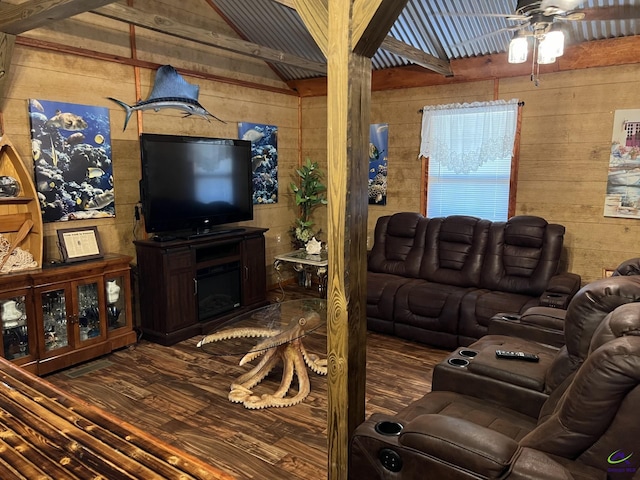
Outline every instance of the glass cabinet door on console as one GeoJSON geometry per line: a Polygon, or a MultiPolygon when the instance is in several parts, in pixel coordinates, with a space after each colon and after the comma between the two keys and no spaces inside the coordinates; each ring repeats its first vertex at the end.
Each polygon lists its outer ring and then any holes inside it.
{"type": "Polygon", "coordinates": [[[33,314],[31,310],[31,292],[26,289],[9,292],[3,292],[0,296],[0,315],[2,327],[2,355],[5,359],[10,360],[18,364],[22,364],[27,363],[36,359],[36,337],[34,331],[33,314]]]}
{"type": "Polygon", "coordinates": [[[71,340],[69,315],[71,314],[69,304],[71,297],[69,286],[62,285],[62,287],[54,287],[50,289],[37,289],[35,301],[36,305],[36,311],[41,312],[41,321],[38,325],[39,335],[39,343],[40,357],[43,358],[63,353],[71,349],[70,338],[71,340]]]}
{"type": "Polygon", "coordinates": [[[107,277],[105,284],[106,306],[107,324],[109,332],[126,327],[131,328],[131,320],[129,317],[126,306],[126,299],[129,294],[130,287],[129,283],[130,281],[129,277],[123,274],[110,277],[107,277]]]}
{"type": "Polygon", "coordinates": [[[41,324],[38,325],[40,337],[40,358],[46,358],[62,354],[79,347],[102,341],[106,338],[106,317],[104,307],[104,283],[102,277],[81,281],[75,281],[48,287],[37,287],[36,292],[36,310],[42,313],[41,324]]]}
{"type": "Polygon", "coordinates": [[[77,331],[74,329],[75,338],[79,339],[80,344],[93,343],[98,340],[104,340],[106,337],[106,317],[101,307],[104,303],[104,286],[102,278],[84,283],[78,283],[74,282],[74,293],[77,295],[74,304],[77,308],[74,313],[74,323],[77,323],[77,331]]]}

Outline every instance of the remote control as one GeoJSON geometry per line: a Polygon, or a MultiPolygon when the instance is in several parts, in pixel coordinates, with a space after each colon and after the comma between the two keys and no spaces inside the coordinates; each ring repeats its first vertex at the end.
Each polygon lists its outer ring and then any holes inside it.
{"type": "Polygon", "coordinates": [[[513,359],[531,362],[538,362],[540,358],[536,355],[519,351],[514,351],[496,350],[495,354],[497,358],[513,359]]]}

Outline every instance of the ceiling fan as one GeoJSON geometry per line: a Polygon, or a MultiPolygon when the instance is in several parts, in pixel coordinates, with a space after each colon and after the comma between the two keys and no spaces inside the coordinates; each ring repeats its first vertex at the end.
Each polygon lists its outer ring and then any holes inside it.
{"type": "Polygon", "coordinates": [[[532,46],[533,53],[532,70],[532,80],[537,84],[537,73],[540,64],[554,63],[564,52],[564,31],[563,27],[567,22],[623,20],[640,19],[640,4],[629,4],[588,8],[579,8],[585,0],[518,0],[514,14],[484,13],[452,14],[450,15],[502,17],[516,24],[453,45],[453,47],[461,47],[470,43],[505,32],[513,32],[513,36],[509,44],[508,55],[508,63],[524,63],[527,59],[529,47],[532,46]]]}
{"type": "Polygon", "coordinates": [[[640,19],[640,4],[627,4],[615,6],[607,6],[588,8],[579,8],[585,0],[518,0],[514,14],[484,13],[448,13],[444,15],[461,16],[494,17],[503,17],[510,21],[517,22],[516,25],[510,26],[458,43],[453,47],[458,47],[505,32],[515,32],[515,36],[531,36],[540,39],[552,30],[560,30],[562,22],[579,21],[603,21],[640,19]]]}

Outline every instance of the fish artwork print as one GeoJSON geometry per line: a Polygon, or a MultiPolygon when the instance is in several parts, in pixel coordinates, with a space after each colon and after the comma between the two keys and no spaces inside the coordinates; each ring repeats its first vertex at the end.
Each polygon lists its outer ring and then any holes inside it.
{"type": "Polygon", "coordinates": [[[39,99],[29,99],[28,107],[31,129],[31,146],[35,180],[43,221],[50,222],[115,217],[115,194],[114,190],[109,114],[109,108],[39,99]]]}
{"type": "Polygon", "coordinates": [[[125,109],[126,114],[123,131],[126,130],[129,121],[133,112],[138,111],[151,110],[158,111],[162,109],[175,109],[185,112],[184,117],[195,115],[207,119],[213,118],[221,122],[226,123],[206,110],[198,101],[199,91],[199,86],[189,83],[170,65],[163,65],[157,69],[153,88],[148,98],[133,105],[129,105],[122,101],[111,97],[106,97],[125,109]]]}

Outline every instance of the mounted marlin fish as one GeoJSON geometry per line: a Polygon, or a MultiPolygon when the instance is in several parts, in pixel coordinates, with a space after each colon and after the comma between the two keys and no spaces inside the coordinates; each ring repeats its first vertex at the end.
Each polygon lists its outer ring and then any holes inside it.
{"type": "Polygon", "coordinates": [[[129,105],[117,99],[110,97],[106,98],[115,102],[124,108],[126,112],[126,116],[123,131],[125,131],[133,111],[153,110],[157,112],[161,109],[175,109],[186,112],[185,117],[193,115],[201,116],[209,121],[209,116],[223,123],[226,123],[206,110],[197,100],[199,93],[199,86],[188,83],[171,65],[164,65],[157,69],[154,86],[148,98],[133,105],[129,105]]]}

